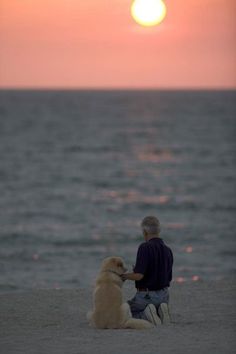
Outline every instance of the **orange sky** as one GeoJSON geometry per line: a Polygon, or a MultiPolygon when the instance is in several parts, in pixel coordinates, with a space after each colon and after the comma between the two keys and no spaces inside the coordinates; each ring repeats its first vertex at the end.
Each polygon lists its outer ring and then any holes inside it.
{"type": "Polygon", "coordinates": [[[138,25],[133,21],[130,15],[131,0],[0,0],[0,87],[8,87],[109,88],[219,88],[236,87],[236,49],[235,40],[236,0],[165,0],[168,11],[167,17],[161,25],[154,28],[145,28],[138,25]]]}

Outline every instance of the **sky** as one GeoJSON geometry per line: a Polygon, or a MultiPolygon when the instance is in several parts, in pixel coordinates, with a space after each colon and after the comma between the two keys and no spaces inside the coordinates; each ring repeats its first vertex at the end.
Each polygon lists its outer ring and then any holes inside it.
{"type": "Polygon", "coordinates": [[[0,88],[102,88],[106,89],[125,88],[157,88],[162,89],[207,88],[236,88],[236,0],[165,0],[167,15],[164,21],[158,26],[149,28],[138,25],[131,16],[130,11],[132,0],[0,0],[0,88]]]}

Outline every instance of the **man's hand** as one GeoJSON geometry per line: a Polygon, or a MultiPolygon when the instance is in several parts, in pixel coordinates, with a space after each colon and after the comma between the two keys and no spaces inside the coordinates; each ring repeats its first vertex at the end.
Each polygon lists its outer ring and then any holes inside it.
{"type": "Polygon", "coordinates": [[[121,278],[123,282],[128,279],[127,277],[127,273],[125,273],[121,275],[121,278]]]}

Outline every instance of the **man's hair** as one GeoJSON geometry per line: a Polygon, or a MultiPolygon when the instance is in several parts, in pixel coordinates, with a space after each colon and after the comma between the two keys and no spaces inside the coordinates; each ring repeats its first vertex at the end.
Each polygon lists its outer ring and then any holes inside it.
{"type": "Polygon", "coordinates": [[[160,226],[160,222],[159,221],[156,217],[152,216],[148,216],[144,218],[141,224],[142,230],[146,232],[147,234],[152,235],[159,235],[161,230],[160,226]]]}

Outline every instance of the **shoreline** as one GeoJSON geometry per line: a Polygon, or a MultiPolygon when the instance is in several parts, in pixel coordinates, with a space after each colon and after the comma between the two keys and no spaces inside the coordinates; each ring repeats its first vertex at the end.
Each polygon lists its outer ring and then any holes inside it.
{"type": "MultiPolygon", "coordinates": [[[[69,354],[90,353],[103,354],[107,353],[118,354],[124,353],[147,354],[157,353],[164,354],[174,353],[178,354],[197,353],[205,354],[214,353],[232,353],[236,346],[235,334],[236,324],[235,301],[236,279],[219,281],[204,281],[180,283],[173,283],[170,289],[170,308],[172,321],[170,325],[157,327],[153,329],[144,331],[130,330],[100,330],[89,327],[86,317],[87,311],[91,308],[92,298],[92,289],[61,290],[35,290],[23,292],[0,294],[0,348],[4,354],[24,353],[31,354],[39,354],[43,353],[52,354],[69,354]]],[[[124,301],[130,298],[136,293],[131,282],[126,282],[123,287],[124,301]]]]}

